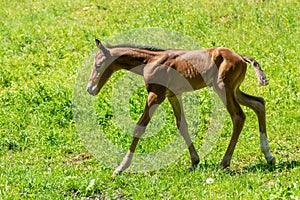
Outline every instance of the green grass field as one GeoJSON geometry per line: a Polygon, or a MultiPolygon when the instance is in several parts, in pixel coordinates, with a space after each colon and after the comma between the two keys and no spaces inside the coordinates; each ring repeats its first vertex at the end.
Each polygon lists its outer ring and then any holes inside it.
{"type": "MultiPolygon", "coordinates": [[[[298,60],[300,52],[299,17],[300,4],[297,0],[252,1],[195,1],[96,1],[80,0],[67,1],[63,0],[47,1],[2,0],[0,10],[0,163],[0,199],[300,199],[300,193],[300,82],[299,75],[300,69],[298,60]],[[224,154],[231,135],[231,122],[228,114],[213,150],[201,160],[198,168],[192,173],[187,173],[189,162],[188,150],[184,150],[182,155],[171,163],[158,170],[139,173],[126,172],[114,179],[110,178],[116,163],[109,165],[102,160],[98,160],[87,148],[79,134],[73,111],[73,92],[80,68],[93,59],[92,54],[95,50],[94,38],[104,39],[139,28],[156,27],[177,32],[187,37],[192,37],[196,46],[207,48],[218,46],[225,46],[243,55],[254,57],[266,72],[270,85],[260,88],[254,72],[249,66],[242,90],[250,94],[265,97],[267,112],[267,127],[271,149],[278,162],[275,167],[268,167],[259,149],[259,136],[257,118],[251,110],[244,108],[247,118],[233,157],[230,168],[224,171],[215,169],[224,154]],[[215,180],[210,184],[205,183],[208,178],[215,180]]],[[[130,144],[130,135],[124,135],[111,120],[111,91],[121,74],[117,74],[103,89],[98,97],[94,97],[97,104],[93,105],[98,114],[97,122],[105,131],[106,136],[117,146],[127,149],[130,144]]],[[[211,103],[208,89],[200,91],[200,122],[195,143],[199,152],[203,139],[203,135],[210,125],[208,120],[211,103]]],[[[172,136],[174,127],[173,119],[168,119],[169,123],[161,135],[149,136],[141,141],[138,151],[143,152],[155,151],[165,144],[172,136]]],[[[145,92],[142,88],[127,101],[130,106],[130,118],[137,119],[143,108],[145,92]]]]}

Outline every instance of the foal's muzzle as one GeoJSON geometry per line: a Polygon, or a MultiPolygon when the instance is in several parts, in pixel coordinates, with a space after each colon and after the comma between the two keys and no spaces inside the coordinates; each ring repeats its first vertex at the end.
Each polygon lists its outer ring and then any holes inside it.
{"type": "Polygon", "coordinates": [[[90,81],[87,85],[86,89],[89,94],[94,96],[98,94],[99,90],[96,84],[93,85],[90,81]]]}

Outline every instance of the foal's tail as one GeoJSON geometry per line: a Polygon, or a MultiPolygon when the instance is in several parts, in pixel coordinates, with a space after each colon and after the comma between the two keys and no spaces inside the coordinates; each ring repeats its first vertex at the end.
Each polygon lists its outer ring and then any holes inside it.
{"type": "Polygon", "coordinates": [[[264,86],[268,85],[268,81],[266,77],[266,75],[256,60],[252,58],[246,56],[242,56],[243,60],[246,62],[250,63],[253,67],[256,73],[256,75],[260,84],[264,86]]]}

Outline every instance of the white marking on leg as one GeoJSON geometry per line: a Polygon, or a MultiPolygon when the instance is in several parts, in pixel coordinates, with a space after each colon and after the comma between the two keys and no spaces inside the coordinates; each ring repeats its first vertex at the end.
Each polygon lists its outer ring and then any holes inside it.
{"type": "Polygon", "coordinates": [[[118,174],[119,174],[130,166],[132,158],[133,158],[133,152],[128,151],[124,158],[123,159],[120,165],[114,170],[113,177],[117,175],[118,174]]]}
{"type": "Polygon", "coordinates": [[[145,133],[146,129],[146,126],[144,126],[136,125],[135,129],[134,130],[133,137],[140,138],[141,138],[141,136],[145,133]]]}
{"type": "Polygon", "coordinates": [[[260,146],[261,150],[265,157],[268,162],[268,163],[272,163],[274,162],[273,160],[275,159],[274,156],[273,157],[270,151],[270,148],[268,143],[267,134],[265,133],[260,133],[260,146]]]}

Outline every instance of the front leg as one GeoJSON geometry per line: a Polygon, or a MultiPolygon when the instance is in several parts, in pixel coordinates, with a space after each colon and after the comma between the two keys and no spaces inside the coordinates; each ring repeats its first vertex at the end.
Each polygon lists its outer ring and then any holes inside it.
{"type": "Polygon", "coordinates": [[[112,177],[114,177],[119,174],[130,166],[133,156],[135,150],[139,140],[145,132],[147,126],[150,121],[153,114],[157,107],[162,103],[166,96],[162,95],[157,95],[157,94],[153,92],[149,92],[147,101],[143,113],[138,122],[134,130],[132,142],[128,151],[121,163],[114,171],[112,177]]]}
{"type": "Polygon", "coordinates": [[[189,169],[189,171],[193,171],[195,169],[199,162],[199,157],[197,152],[195,148],[191,138],[188,132],[188,126],[185,117],[183,109],[182,101],[181,96],[175,96],[175,95],[168,98],[171,105],[173,109],[176,120],[176,122],[178,129],[183,137],[186,143],[187,144],[191,159],[191,165],[189,169]]]}
{"type": "Polygon", "coordinates": [[[121,163],[114,171],[112,176],[113,178],[117,175],[119,174],[130,166],[133,156],[134,151],[139,139],[138,137],[133,137],[131,145],[131,147],[128,151],[124,158],[123,159],[121,163]]]}

